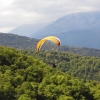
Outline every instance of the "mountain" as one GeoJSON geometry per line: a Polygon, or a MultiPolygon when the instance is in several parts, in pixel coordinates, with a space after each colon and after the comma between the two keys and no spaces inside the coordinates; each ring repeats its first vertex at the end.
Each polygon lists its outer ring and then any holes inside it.
{"type": "Polygon", "coordinates": [[[49,24],[50,24],[49,21],[48,23],[44,23],[32,24],[21,25],[15,28],[8,33],[18,34],[16,35],[26,36],[30,37],[32,33],[33,37],[34,36],[34,32],[35,33],[39,30],[43,28],[49,24]]]}
{"type": "Polygon", "coordinates": [[[59,19],[42,29],[37,32],[33,35],[33,37],[39,39],[45,37],[49,35],[54,35],[56,36],[60,39],[62,44],[65,45],[80,47],[96,48],[100,48],[100,42],[99,44],[100,36],[100,12],[82,12],[80,13],[76,13],[65,16],[59,19]]]}

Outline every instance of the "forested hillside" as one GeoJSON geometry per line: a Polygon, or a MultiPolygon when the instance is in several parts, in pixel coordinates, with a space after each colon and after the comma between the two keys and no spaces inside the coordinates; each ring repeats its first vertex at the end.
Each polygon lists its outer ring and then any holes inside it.
{"type": "MultiPolygon", "coordinates": [[[[71,76],[66,73],[64,73],[60,71],[55,68],[50,67],[50,66],[43,62],[39,59],[36,59],[36,57],[28,56],[21,53],[21,52],[11,48],[5,47],[0,46],[0,100],[100,100],[100,83],[95,81],[90,81],[82,79],[79,79],[71,76]]],[[[49,53],[47,53],[48,55],[49,58],[49,53]]],[[[37,53],[34,51],[33,51],[33,52],[37,53]]],[[[41,54],[43,54],[42,52],[41,54]]],[[[39,54],[40,56],[40,53],[39,54]]]]}
{"type": "Polygon", "coordinates": [[[36,44],[38,41],[38,40],[33,38],[33,39],[23,36],[16,35],[8,33],[0,33],[0,44],[5,46],[9,46],[17,49],[35,49],[36,44]]]}
{"type": "Polygon", "coordinates": [[[46,52],[42,51],[24,51],[24,54],[31,55],[41,60],[47,64],[51,66],[55,67],[63,72],[66,72],[73,76],[79,77],[81,78],[93,80],[97,80],[100,81],[100,58],[98,57],[87,56],[83,56],[79,55],[66,52],[62,52],[50,51],[44,51],[46,52]]]}
{"type": "MultiPolygon", "coordinates": [[[[36,44],[37,44],[39,40],[36,39],[23,36],[16,35],[7,33],[3,34],[5,33],[0,33],[0,44],[4,46],[7,46],[15,48],[21,50],[35,50],[36,48],[36,44]]],[[[61,44],[62,45],[58,47],[54,44],[53,44],[46,42],[41,48],[41,50],[47,51],[49,50],[60,51],[64,52],[62,51],[66,52],[70,52],[76,54],[91,56],[96,56],[100,57],[100,49],[87,48],[83,47],[85,48],[81,48],[75,47],[65,46],[61,44]]]]}

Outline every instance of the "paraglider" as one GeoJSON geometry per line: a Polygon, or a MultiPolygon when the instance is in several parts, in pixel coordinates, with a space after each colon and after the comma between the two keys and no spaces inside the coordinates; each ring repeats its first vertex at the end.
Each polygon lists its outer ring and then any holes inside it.
{"type": "Polygon", "coordinates": [[[50,36],[46,37],[40,40],[37,44],[36,49],[39,50],[40,50],[41,46],[48,40],[52,41],[53,42],[57,45],[60,46],[60,41],[57,37],[53,36],[50,36]]]}

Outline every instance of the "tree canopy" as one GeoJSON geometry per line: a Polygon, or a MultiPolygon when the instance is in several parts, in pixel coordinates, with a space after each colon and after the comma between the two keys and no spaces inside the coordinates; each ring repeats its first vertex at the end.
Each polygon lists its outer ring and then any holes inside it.
{"type": "MultiPolygon", "coordinates": [[[[92,81],[85,79],[76,78],[72,76],[65,72],[61,72],[61,71],[55,68],[51,67],[41,60],[35,57],[29,56],[31,55],[26,55],[15,49],[6,47],[0,46],[0,100],[99,100],[100,98],[100,83],[96,81],[92,81]]],[[[48,54],[48,58],[49,56],[51,54],[48,54]]],[[[42,55],[44,54],[42,53],[41,53],[42,55]]],[[[70,60],[68,59],[67,59],[68,61],[70,60]]]]}
{"type": "Polygon", "coordinates": [[[70,75],[82,78],[91,80],[95,80],[100,81],[100,59],[99,57],[87,56],[83,56],[76,54],[74,54],[66,52],[49,51],[33,51],[35,50],[31,51],[27,50],[28,51],[23,51],[23,53],[29,55],[33,56],[38,59],[42,60],[44,62],[48,65],[52,66],[53,68],[53,66],[60,70],[60,71],[69,73],[70,75]]]}

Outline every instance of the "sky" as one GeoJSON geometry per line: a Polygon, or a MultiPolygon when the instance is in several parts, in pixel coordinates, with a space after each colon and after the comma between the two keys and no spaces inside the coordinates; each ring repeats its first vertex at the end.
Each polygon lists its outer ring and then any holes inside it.
{"type": "Polygon", "coordinates": [[[21,25],[28,24],[34,24],[39,23],[52,22],[60,18],[61,17],[65,16],[72,13],[79,12],[97,11],[99,11],[100,9],[100,0],[0,0],[0,32],[6,33],[17,27],[21,25]]]}

